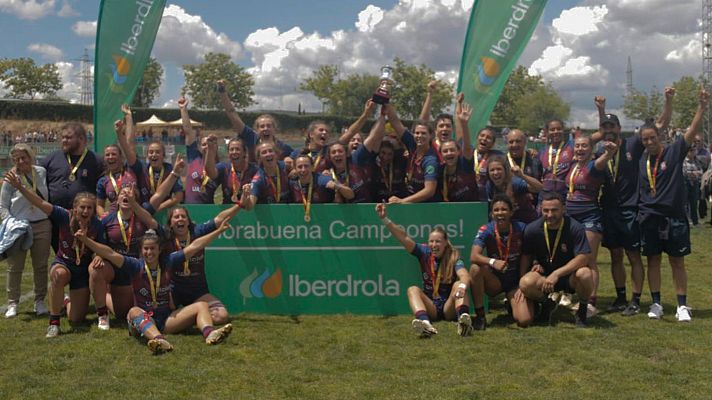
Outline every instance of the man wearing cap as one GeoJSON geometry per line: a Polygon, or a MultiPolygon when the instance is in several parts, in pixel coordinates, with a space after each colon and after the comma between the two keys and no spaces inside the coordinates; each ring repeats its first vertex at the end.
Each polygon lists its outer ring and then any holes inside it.
{"type": "MultiPolygon", "coordinates": [[[[609,249],[611,257],[611,271],[616,291],[616,301],[608,308],[608,312],[622,311],[623,316],[635,315],[639,312],[644,276],[644,272],[640,249],[640,229],[637,221],[638,211],[638,189],[639,161],[645,149],[638,134],[625,138],[620,137],[621,130],[620,121],[616,115],[605,112],[605,97],[596,95],[594,102],[599,112],[600,130],[592,135],[592,140],[596,142],[601,140],[615,142],[618,146],[618,152],[608,164],[606,181],[603,186],[601,203],[603,211],[604,233],[602,245],[609,249]],[[633,295],[631,301],[627,304],[625,283],[626,279],[623,258],[625,252],[631,265],[631,278],[633,285],[633,295]]],[[[655,124],[661,129],[668,125],[672,111],[673,88],[665,88],[665,108],[655,124]]]]}
{"type": "MultiPolygon", "coordinates": [[[[103,171],[102,164],[95,154],[87,148],[87,135],[84,126],[77,122],[70,122],[61,127],[61,149],[53,152],[43,159],[41,166],[47,170],[48,202],[66,209],[72,209],[74,197],[77,193],[82,192],[96,193],[97,182],[103,171]]],[[[52,233],[52,247],[57,251],[58,227],[53,224],[52,233]]]]}

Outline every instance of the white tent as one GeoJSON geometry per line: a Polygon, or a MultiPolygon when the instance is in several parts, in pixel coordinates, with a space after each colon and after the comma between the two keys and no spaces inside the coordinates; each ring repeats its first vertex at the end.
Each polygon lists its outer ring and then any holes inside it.
{"type": "Polygon", "coordinates": [[[167,126],[171,125],[171,124],[161,119],[154,115],[153,115],[147,120],[143,121],[136,124],[138,127],[146,127],[163,126],[167,126]]]}
{"type": "MultiPolygon", "coordinates": [[[[179,127],[182,126],[182,121],[179,117],[179,119],[166,123],[171,126],[175,126],[179,127]]],[[[196,127],[202,127],[203,125],[201,122],[195,121],[191,119],[190,120],[191,126],[196,127]]]]}

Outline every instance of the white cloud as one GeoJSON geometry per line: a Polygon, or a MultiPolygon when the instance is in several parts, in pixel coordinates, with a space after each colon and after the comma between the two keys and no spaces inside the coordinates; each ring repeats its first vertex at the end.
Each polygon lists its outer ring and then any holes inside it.
{"type": "Polygon", "coordinates": [[[14,15],[21,19],[34,20],[53,14],[55,9],[55,0],[0,0],[0,11],[14,15]]]}
{"type": "Polygon", "coordinates": [[[608,12],[608,8],[604,5],[600,7],[576,7],[567,10],[563,10],[559,17],[554,19],[552,23],[553,28],[561,34],[578,35],[584,35],[599,31],[599,25],[608,12]]]}
{"type": "Polygon", "coordinates": [[[165,8],[153,50],[154,56],[162,62],[172,62],[179,65],[199,63],[203,61],[203,56],[209,52],[224,53],[228,54],[235,60],[240,58],[243,52],[240,43],[233,41],[224,33],[217,33],[197,15],[191,15],[178,5],[170,4],[165,8]]]}
{"type": "Polygon", "coordinates": [[[72,25],[72,29],[75,34],[81,37],[95,37],[97,29],[97,20],[93,21],[78,21],[72,25]]]}
{"type": "Polygon", "coordinates": [[[681,48],[670,51],[665,57],[665,61],[671,61],[680,63],[685,62],[690,62],[700,58],[700,56],[702,53],[702,48],[701,39],[696,38],[689,41],[688,44],[681,48]]]}
{"type": "Polygon", "coordinates": [[[80,13],[73,9],[71,4],[69,1],[65,0],[65,2],[64,0],[60,9],[57,13],[58,16],[63,17],[75,17],[80,15],[80,13]]]}
{"type": "Polygon", "coordinates": [[[52,61],[58,61],[62,59],[64,55],[61,49],[49,44],[39,43],[34,43],[27,46],[28,51],[34,52],[39,54],[45,59],[52,61]]]}
{"type": "Polygon", "coordinates": [[[79,102],[81,95],[81,81],[79,76],[80,70],[80,66],[70,62],[61,61],[54,63],[57,67],[63,86],[56,94],[60,97],[66,99],[73,103],[79,102]]]}
{"type": "Polygon", "coordinates": [[[374,26],[378,24],[383,18],[384,13],[382,9],[378,7],[372,5],[368,5],[366,9],[362,10],[358,15],[358,20],[355,25],[359,31],[363,32],[367,32],[372,31],[374,26]]]}

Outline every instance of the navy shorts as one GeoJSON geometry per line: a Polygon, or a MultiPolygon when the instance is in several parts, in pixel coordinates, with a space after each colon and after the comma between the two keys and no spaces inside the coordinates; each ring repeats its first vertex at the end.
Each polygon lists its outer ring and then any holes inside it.
{"type": "Polygon", "coordinates": [[[603,220],[602,213],[599,209],[595,209],[580,214],[570,215],[570,217],[574,219],[583,225],[586,231],[598,233],[603,233],[603,220]]]}
{"type": "Polygon", "coordinates": [[[574,287],[573,289],[570,284],[570,280],[571,274],[569,274],[559,278],[557,282],[554,287],[554,291],[556,292],[560,291],[564,291],[568,293],[575,293],[574,287]]]}
{"type": "Polygon", "coordinates": [[[190,286],[186,285],[176,285],[173,287],[172,294],[174,302],[176,307],[181,306],[186,306],[194,303],[198,299],[204,295],[209,294],[209,290],[207,284],[201,285],[190,286]]]}
{"type": "Polygon", "coordinates": [[[518,271],[514,270],[514,274],[509,271],[503,272],[498,271],[493,268],[491,268],[492,273],[496,276],[500,283],[504,293],[509,293],[510,291],[518,289],[519,285],[519,275],[518,271]]]}
{"type": "Polygon", "coordinates": [[[114,272],[114,279],[110,283],[111,285],[116,286],[127,286],[131,285],[131,275],[127,268],[119,268],[112,265],[114,272]]]}
{"type": "Polygon", "coordinates": [[[691,253],[690,233],[687,218],[675,218],[656,215],[648,215],[640,224],[640,228],[642,233],[641,237],[642,255],[647,256],[659,255],[663,252],[673,257],[682,257],[691,253]]]}
{"type": "Polygon", "coordinates": [[[641,235],[640,226],[637,218],[638,213],[636,208],[606,208],[603,213],[603,222],[604,228],[602,245],[610,249],[623,248],[630,251],[638,251],[640,248],[640,241],[641,235]]]}
{"type": "Polygon", "coordinates": [[[52,267],[56,264],[62,265],[64,267],[69,271],[71,276],[69,284],[70,290],[80,289],[89,287],[89,276],[88,269],[89,263],[85,263],[78,266],[74,263],[68,262],[62,258],[56,257],[52,263],[52,267]]]}

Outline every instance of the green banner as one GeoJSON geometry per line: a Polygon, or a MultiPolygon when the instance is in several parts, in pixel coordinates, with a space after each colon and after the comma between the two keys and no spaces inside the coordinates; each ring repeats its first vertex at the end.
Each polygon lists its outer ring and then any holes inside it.
{"type": "MultiPolygon", "coordinates": [[[[259,205],[251,212],[241,211],[231,222],[231,227],[206,249],[206,272],[211,292],[223,301],[231,313],[248,312],[291,315],[344,313],[390,315],[409,313],[406,291],[409,286],[423,286],[418,261],[397,242],[376,215],[373,204],[330,204],[313,206],[311,223],[304,222],[302,204],[285,205],[259,205]]],[[[479,227],[487,221],[487,203],[433,203],[388,206],[388,215],[396,223],[404,226],[408,234],[418,243],[427,243],[428,235],[437,225],[445,228],[452,243],[460,250],[462,259],[468,265],[472,241],[479,227]]],[[[188,205],[192,221],[202,222],[214,217],[224,206],[188,205]]]]}
{"type": "Polygon", "coordinates": [[[149,58],[162,16],[166,0],[102,0],[99,12],[95,51],[94,90],[94,106],[93,110],[95,139],[94,150],[100,152],[107,145],[115,142],[114,121],[122,118],[121,104],[130,104],[137,87],[143,77],[143,73],[149,58]]]}
{"type": "Polygon", "coordinates": [[[469,122],[469,128],[472,135],[476,135],[479,130],[485,127],[512,70],[530,38],[546,4],[546,0],[476,0],[473,6],[464,45],[458,84],[458,92],[464,93],[466,101],[476,110],[469,122]]]}

